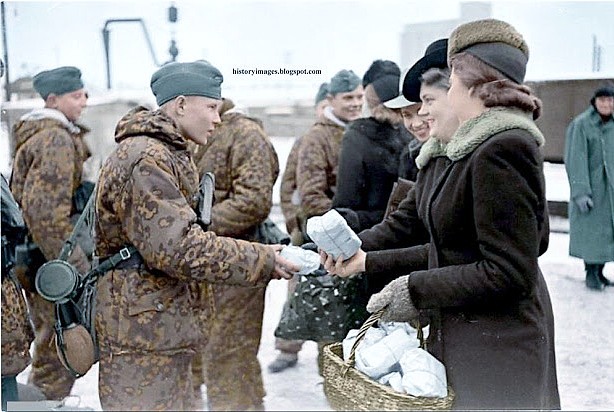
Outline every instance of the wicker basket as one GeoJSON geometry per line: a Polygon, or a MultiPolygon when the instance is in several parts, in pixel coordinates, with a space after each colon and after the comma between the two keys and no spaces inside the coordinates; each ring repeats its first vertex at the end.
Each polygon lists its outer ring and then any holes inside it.
{"type": "MultiPolygon", "coordinates": [[[[381,311],[372,314],[362,326],[350,353],[348,361],[344,363],[342,343],[335,343],[325,346],[323,350],[323,365],[324,391],[330,405],[334,409],[340,411],[348,410],[363,411],[402,410],[450,410],[454,397],[454,391],[448,386],[448,395],[444,398],[418,397],[394,391],[390,386],[381,384],[354,368],[355,356],[355,350],[369,328],[374,325],[381,316],[381,311]]],[[[423,346],[423,338],[419,333],[419,338],[423,346]]]]}

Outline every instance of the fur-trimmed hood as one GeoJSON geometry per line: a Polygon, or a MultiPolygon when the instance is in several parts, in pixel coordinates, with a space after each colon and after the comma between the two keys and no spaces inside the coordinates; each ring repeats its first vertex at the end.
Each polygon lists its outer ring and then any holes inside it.
{"type": "Polygon", "coordinates": [[[508,130],[519,129],[524,130],[531,134],[540,147],[544,145],[545,139],[543,135],[531,118],[531,114],[515,109],[500,107],[488,110],[475,118],[470,119],[461,125],[445,148],[445,154],[450,160],[455,161],[459,160],[471,153],[482,143],[494,135],[508,130]]]}

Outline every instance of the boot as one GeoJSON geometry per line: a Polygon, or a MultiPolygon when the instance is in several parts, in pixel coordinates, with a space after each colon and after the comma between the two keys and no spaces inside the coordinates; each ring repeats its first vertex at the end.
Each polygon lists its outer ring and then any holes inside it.
{"type": "Polygon", "coordinates": [[[604,283],[601,282],[598,275],[599,273],[599,269],[598,264],[589,264],[585,263],[586,273],[586,278],[585,282],[586,286],[590,289],[597,290],[603,290],[605,287],[604,283]]]}
{"type": "Polygon", "coordinates": [[[612,282],[607,278],[604,276],[603,271],[605,264],[599,264],[598,267],[598,278],[604,285],[605,286],[612,286],[612,282]]]}
{"type": "Polygon", "coordinates": [[[288,368],[293,367],[297,364],[298,355],[293,353],[281,352],[278,356],[272,363],[268,365],[269,372],[273,373],[277,373],[282,371],[288,368]]]}

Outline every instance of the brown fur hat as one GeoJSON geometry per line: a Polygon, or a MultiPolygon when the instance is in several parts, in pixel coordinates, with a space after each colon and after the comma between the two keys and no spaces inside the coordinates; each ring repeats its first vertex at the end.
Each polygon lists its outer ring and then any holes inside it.
{"type": "Polygon", "coordinates": [[[468,52],[501,72],[517,83],[523,83],[526,70],[526,66],[529,56],[528,46],[522,35],[509,23],[494,19],[485,19],[471,22],[458,26],[451,34],[448,45],[448,63],[453,55],[464,51],[468,52]]]}
{"type": "Polygon", "coordinates": [[[449,39],[448,50],[448,59],[453,55],[462,51],[470,46],[479,43],[493,43],[497,42],[504,43],[519,49],[529,58],[529,51],[528,46],[521,34],[510,24],[501,20],[491,19],[485,19],[467,23],[459,26],[454,30],[449,39]]]}

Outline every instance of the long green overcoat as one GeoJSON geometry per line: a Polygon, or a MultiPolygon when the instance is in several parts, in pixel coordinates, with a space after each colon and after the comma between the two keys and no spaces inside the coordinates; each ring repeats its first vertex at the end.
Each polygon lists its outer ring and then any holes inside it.
{"type": "Polygon", "coordinates": [[[570,255],[580,258],[589,263],[602,263],[614,260],[614,119],[612,115],[605,123],[592,104],[588,109],[574,119],[567,128],[566,139],[565,163],[570,186],[571,196],[569,204],[570,238],[570,255]],[[588,213],[582,214],[573,199],[583,195],[590,195],[594,205],[588,213]]]}

